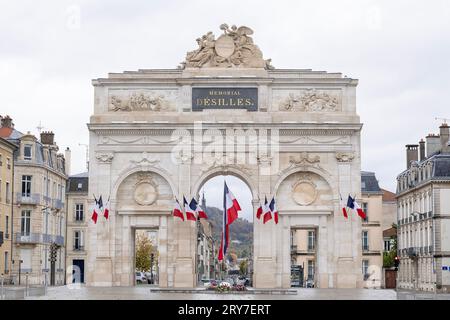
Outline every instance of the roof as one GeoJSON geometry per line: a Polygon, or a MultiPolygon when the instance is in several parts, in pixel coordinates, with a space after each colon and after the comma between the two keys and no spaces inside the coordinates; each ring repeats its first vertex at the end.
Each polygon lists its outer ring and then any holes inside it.
{"type": "Polygon", "coordinates": [[[83,177],[79,177],[79,175],[75,175],[77,176],[70,176],[67,183],[67,192],[83,193],[87,193],[88,191],[88,185],[89,179],[87,176],[83,177]]]}
{"type": "Polygon", "coordinates": [[[361,174],[361,192],[364,193],[380,193],[382,192],[380,188],[374,172],[370,172],[362,171],[361,174]]]}
{"type": "Polygon", "coordinates": [[[381,189],[383,193],[382,201],[389,202],[395,202],[396,200],[396,194],[384,189],[381,189]]]}
{"type": "Polygon", "coordinates": [[[6,146],[10,148],[13,151],[17,149],[17,146],[4,138],[0,137],[0,143],[1,143],[6,146]]]}
{"type": "Polygon", "coordinates": [[[89,173],[87,172],[83,172],[75,175],[71,175],[70,178],[85,178],[89,177],[89,173]]]}
{"type": "Polygon", "coordinates": [[[392,227],[392,228],[387,229],[383,231],[383,237],[386,238],[395,237],[397,234],[397,229],[392,227]]]}
{"type": "Polygon", "coordinates": [[[10,140],[16,140],[22,137],[23,135],[24,134],[14,128],[6,127],[0,127],[0,137],[10,140]]]}
{"type": "Polygon", "coordinates": [[[445,154],[439,154],[441,155],[436,155],[434,159],[434,164],[433,177],[438,178],[450,178],[450,155],[445,154]]]}

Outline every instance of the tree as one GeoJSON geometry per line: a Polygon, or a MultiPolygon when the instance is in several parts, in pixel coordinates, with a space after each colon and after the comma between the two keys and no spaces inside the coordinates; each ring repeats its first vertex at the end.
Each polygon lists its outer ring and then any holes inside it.
{"type": "Polygon", "coordinates": [[[243,275],[247,275],[248,271],[248,260],[245,260],[241,261],[241,262],[239,266],[240,274],[243,275]]]}
{"type": "MultiPolygon", "coordinates": [[[[391,237],[392,243],[391,249],[389,252],[385,252],[383,255],[383,267],[387,268],[391,268],[394,267],[395,263],[395,258],[397,255],[397,238],[398,237],[395,236],[391,237]]],[[[392,227],[396,229],[397,229],[397,225],[393,223],[392,227]]]]}
{"type": "Polygon", "coordinates": [[[151,254],[154,253],[154,266],[157,257],[155,251],[156,251],[151,242],[149,238],[144,234],[137,234],[136,241],[136,269],[140,271],[146,272],[150,271],[151,265],[151,254]]]}

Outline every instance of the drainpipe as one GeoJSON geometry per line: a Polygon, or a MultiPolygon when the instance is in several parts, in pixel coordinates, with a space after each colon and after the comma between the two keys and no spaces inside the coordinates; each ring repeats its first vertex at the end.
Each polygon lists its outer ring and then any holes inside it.
{"type": "MultiPolygon", "coordinates": [[[[14,157],[14,150],[13,152],[13,156],[11,160],[11,164],[12,166],[11,168],[12,172],[11,191],[11,200],[10,198],[11,204],[11,248],[10,253],[11,251],[10,258],[11,263],[13,259],[13,253],[14,245],[13,247],[14,239],[13,241],[14,235],[14,187],[15,183],[14,182],[15,177],[14,170],[15,172],[14,157]]],[[[10,271],[12,274],[12,262],[11,265],[10,271]]]]}

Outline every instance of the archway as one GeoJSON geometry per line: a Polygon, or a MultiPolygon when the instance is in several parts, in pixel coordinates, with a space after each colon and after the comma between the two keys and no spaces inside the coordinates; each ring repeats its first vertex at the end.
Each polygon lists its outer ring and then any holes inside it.
{"type": "Polygon", "coordinates": [[[228,175],[224,175],[220,172],[214,172],[206,177],[198,186],[198,191],[196,195],[200,200],[201,205],[208,215],[208,221],[202,220],[199,222],[198,237],[199,242],[197,255],[199,258],[197,261],[197,272],[199,284],[210,279],[225,280],[235,283],[245,283],[251,286],[253,271],[253,217],[254,213],[253,202],[253,193],[249,184],[237,174],[228,175]],[[217,258],[220,246],[221,236],[223,225],[223,201],[224,183],[226,180],[227,185],[238,201],[242,209],[239,213],[239,218],[230,227],[230,241],[224,262],[219,263],[217,258]]]}

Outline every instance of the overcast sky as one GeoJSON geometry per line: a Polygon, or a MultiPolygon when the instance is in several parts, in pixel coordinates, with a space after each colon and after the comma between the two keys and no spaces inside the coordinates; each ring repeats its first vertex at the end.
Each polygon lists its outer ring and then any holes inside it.
{"type": "Polygon", "coordinates": [[[438,130],[440,123],[435,117],[450,117],[449,87],[448,74],[450,70],[450,0],[414,1],[410,0],[380,1],[323,1],[199,1],[10,1],[0,0],[0,115],[9,114],[14,120],[17,129],[23,132],[30,131],[36,134],[39,120],[45,129],[54,131],[61,151],[68,146],[72,149],[72,174],[85,170],[85,148],[79,144],[88,144],[88,133],[86,125],[93,110],[93,89],[91,79],[107,76],[107,72],[119,72],[144,68],[175,68],[184,58],[186,52],[197,48],[195,39],[209,31],[220,34],[219,25],[223,23],[250,26],[255,32],[253,39],[276,68],[302,68],[338,72],[360,80],[357,92],[357,108],[364,126],[362,133],[362,170],[375,171],[382,187],[395,191],[395,177],[406,165],[404,146],[438,130]]]}

